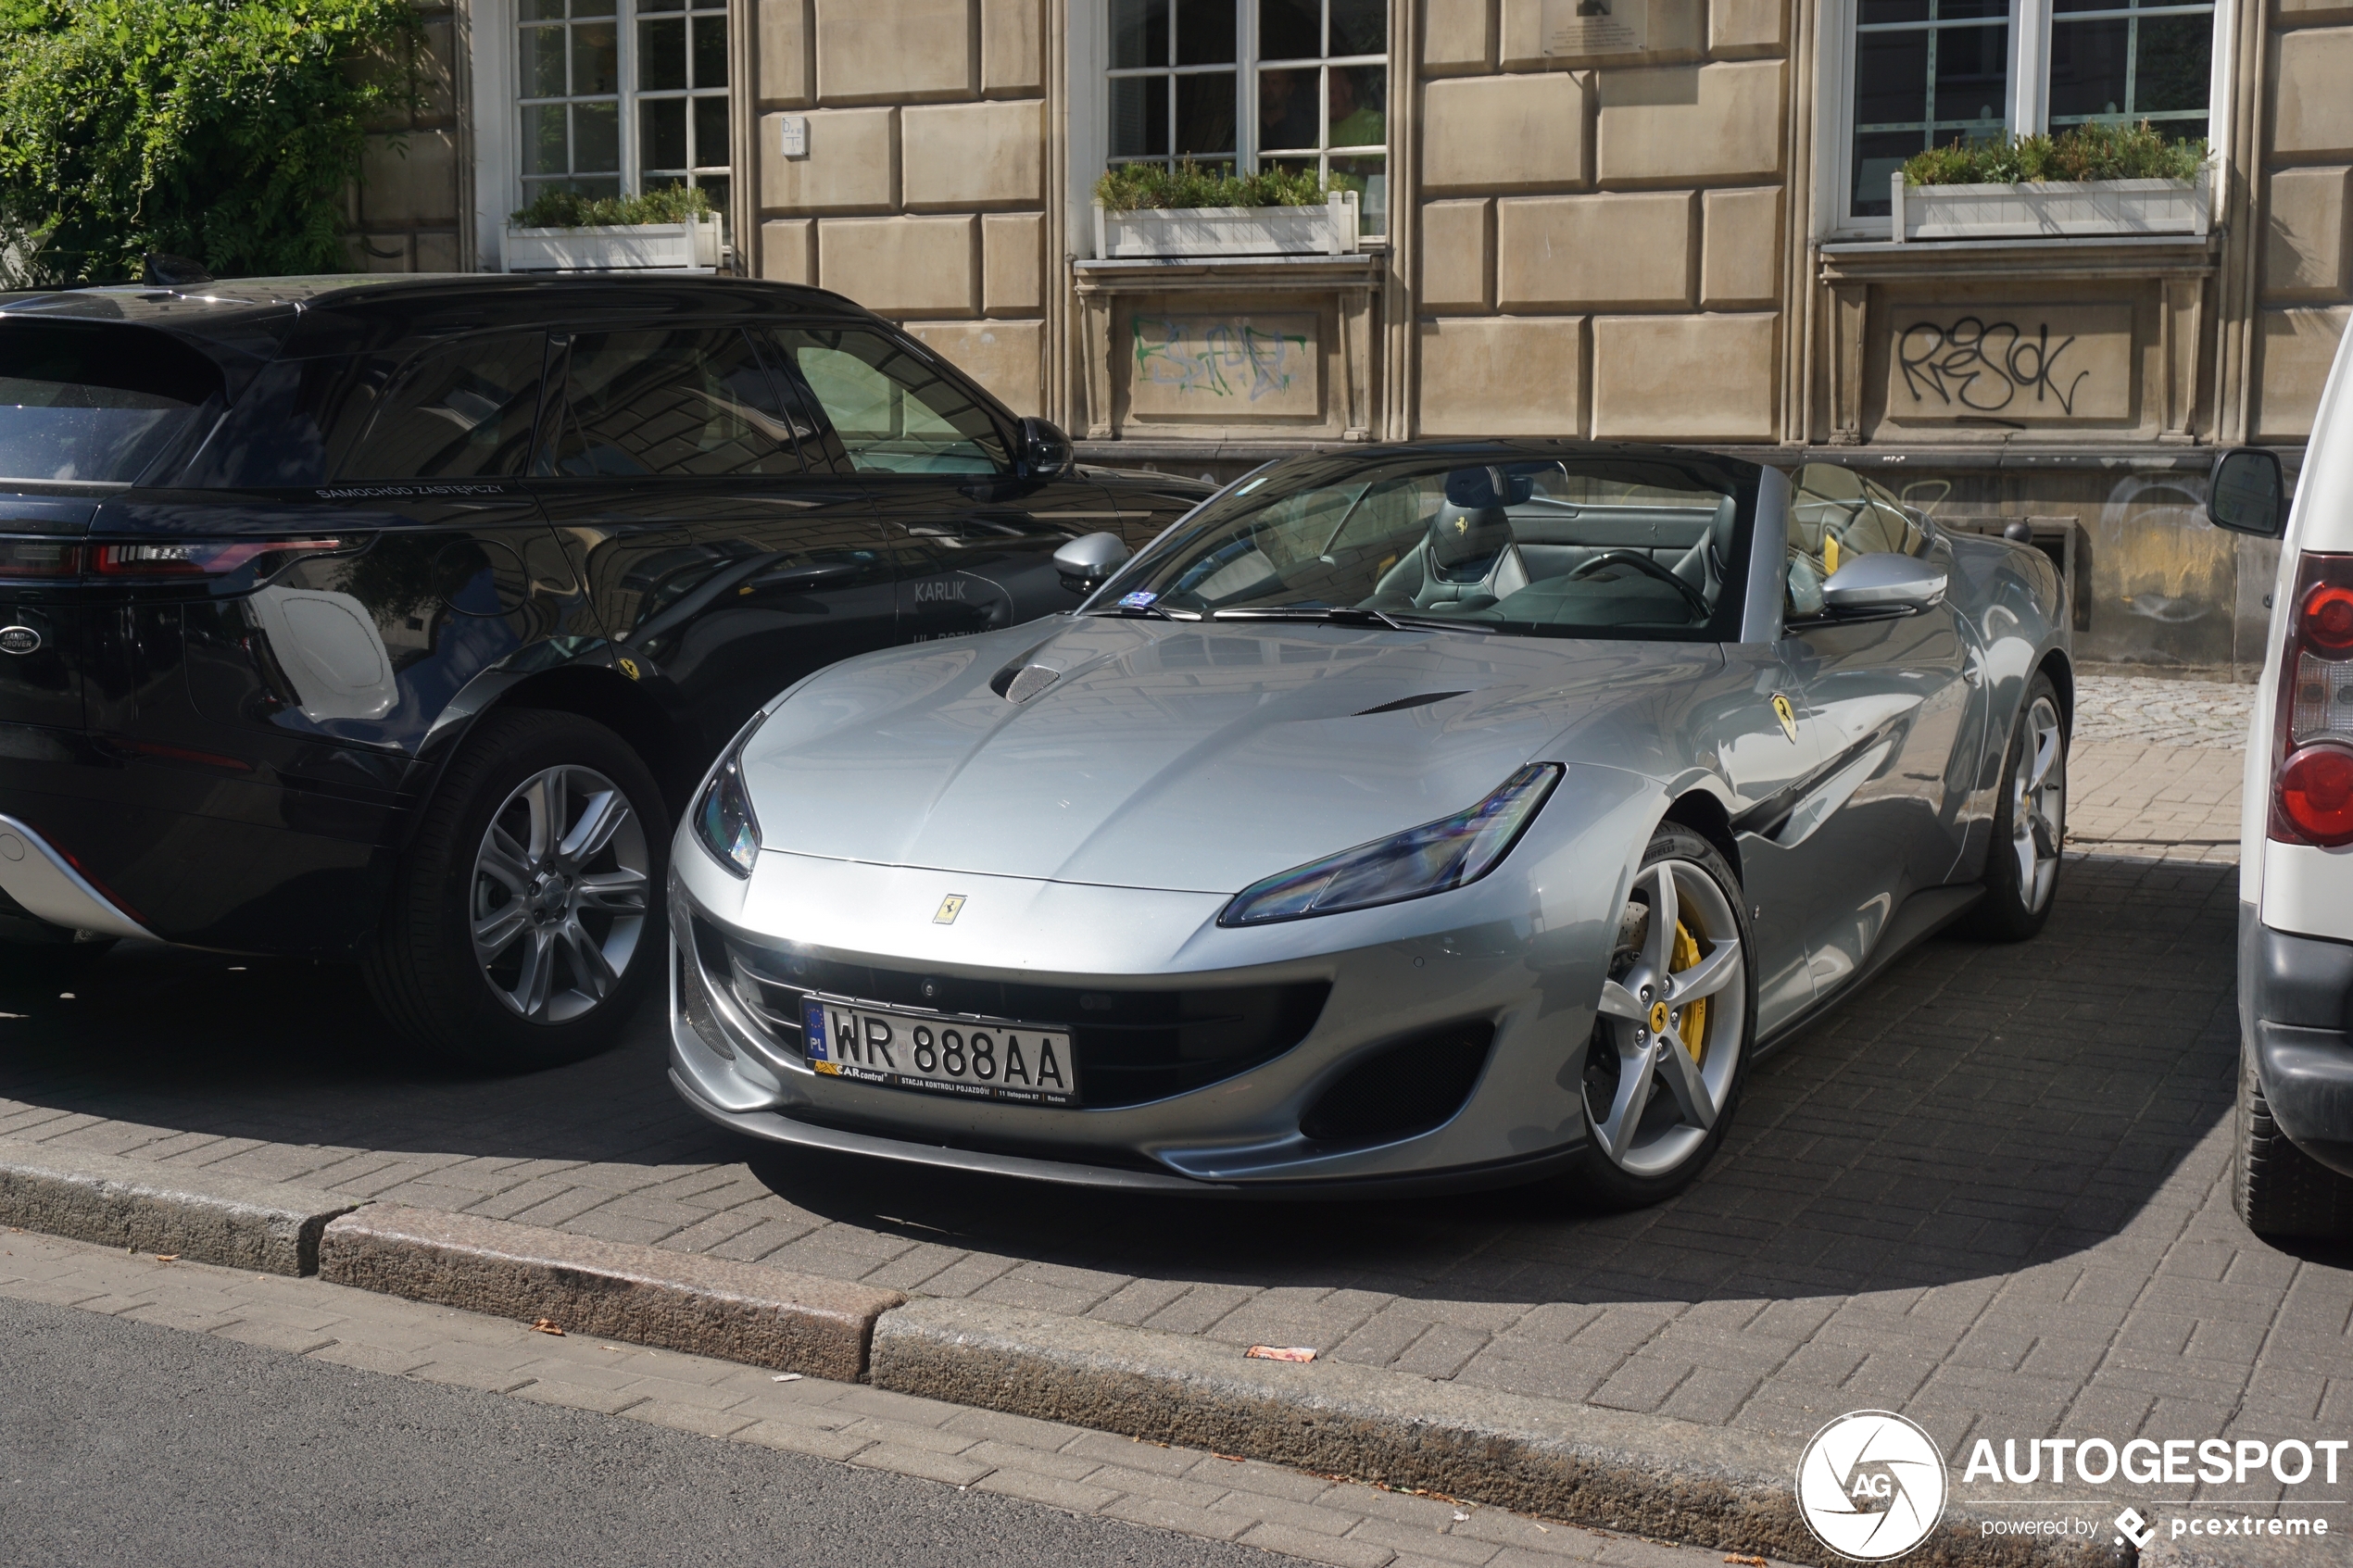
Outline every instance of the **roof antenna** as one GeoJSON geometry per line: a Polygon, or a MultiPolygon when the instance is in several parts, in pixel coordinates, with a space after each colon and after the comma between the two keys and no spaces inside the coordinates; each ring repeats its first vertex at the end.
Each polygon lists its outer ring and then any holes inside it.
{"type": "Polygon", "coordinates": [[[151,250],[145,254],[143,282],[145,286],[173,289],[208,283],[216,281],[199,262],[182,256],[151,250]]]}

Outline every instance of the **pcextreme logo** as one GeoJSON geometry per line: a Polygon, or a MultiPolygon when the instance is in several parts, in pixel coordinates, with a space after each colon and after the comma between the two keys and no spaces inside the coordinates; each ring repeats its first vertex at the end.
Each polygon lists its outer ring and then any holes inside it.
{"type": "Polygon", "coordinates": [[[1933,1440],[1920,1426],[1892,1411],[1862,1411],[1837,1417],[1814,1435],[1802,1458],[1796,1478],[1797,1501],[1810,1529],[1824,1545],[1842,1556],[1863,1562],[1881,1562],[1899,1557],[1919,1544],[1938,1524],[1946,1505],[1947,1474],[1944,1456],[1933,1440]]]}

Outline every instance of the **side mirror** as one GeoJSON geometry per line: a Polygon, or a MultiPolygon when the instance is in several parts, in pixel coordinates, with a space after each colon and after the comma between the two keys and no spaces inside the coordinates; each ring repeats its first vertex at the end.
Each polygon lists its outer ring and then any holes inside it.
{"type": "Polygon", "coordinates": [[[1063,477],[1075,465],[1076,454],[1072,442],[1061,429],[1047,420],[1031,417],[1020,420],[1018,467],[1022,479],[1049,480],[1063,477]]]}
{"type": "Polygon", "coordinates": [[[1942,601],[1947,587],[1947,575],[1929,562],[1901,553],[1879,553],[1862,556],[1842,566],[1821,585],[1824,602],[1830,612],[1925,609],[1942,601]]]}
{"type": "Polygon", "coordinates": [[[1097,532],[1068,542],[1055,552],[1051,560],[1061,575],[1065,587],[1083,592],[1099,585],[1130,557],[1131,551],[1118,534],[1108,532],[1097,532]]]}
{"type": "Polygon", "coordinates": [[[2284,477],[2278,458],[2271,451],[2257,448],[2234,448],[2218,455],[2210,471],[2207,513],[2211,522],[2223,529],[2265,538],[2281,538],[2284,532],[2286,517],[2284,477]]]}

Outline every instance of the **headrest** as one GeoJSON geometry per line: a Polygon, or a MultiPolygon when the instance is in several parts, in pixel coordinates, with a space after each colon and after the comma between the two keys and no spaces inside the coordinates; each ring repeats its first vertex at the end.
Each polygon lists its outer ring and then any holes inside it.
{"type": "Polygon", "coordinates": [[[1508,517],[1501,506],[1466,508],[1451,504],[1441,508],[1428,527],[1428,558],[1434,569],[1447,576],[1464,568],[1480,566],[1493,558],[1514,541],[1508,517]]]}
{"type": "Polygon", "coordinates": [[[1444,487],[1445,499],[1451,508],[1468,509],[1511,506],[1525,503],[1533,495],[1534,474],[1513,472],[1496,465],[1453,470],[1447,475],[1444,487]]]}

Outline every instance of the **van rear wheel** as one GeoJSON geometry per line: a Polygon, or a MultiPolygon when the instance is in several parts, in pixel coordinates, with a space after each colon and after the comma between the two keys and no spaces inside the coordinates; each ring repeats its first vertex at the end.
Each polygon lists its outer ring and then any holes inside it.
{"type": "Polygon", "coordinates": [[[2353,1238],[2353,1180],[2320,1163],[2293,1145],[2271,1118],[2250,1052],[2243,1048],[2235,1118],[2236,1135],[2233,1166],[2233,1207],[2255,1234],[2268,1237],[2353,1238]]]}
{"type": "Polygon", "coordinates": [[[405,859],[392,903],[363,965],[371,993],[394,1025],[419,1046],[457,1065],[482,1071],[530,1071],[580,1060],[610,1046],[659,968],[663,944],[661,898],[671,823],[657,786],[638,756],[611,731],[573,714],[518,709],[485,716],[450,765],[405,859]]]}

